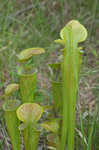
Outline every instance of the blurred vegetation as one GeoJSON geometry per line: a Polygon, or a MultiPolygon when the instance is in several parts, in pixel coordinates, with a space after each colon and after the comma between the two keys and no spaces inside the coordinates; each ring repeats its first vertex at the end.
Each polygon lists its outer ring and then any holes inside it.
{"type": "MultiPolygon", "coordinates": [[[[97,115],[93,115],[97,112],[99,112],[99,53],[99,19],[99,4],[98,0],[75,0],[77,1],[71,0],[37,0],[1,0],[0,3],[0,71],[0,96],[2,95],[4,87],[9,83],[9,81],[13,82],[18,80],[18,75],[17,77],[16,69],[18,65],[17,61],[17,54],[22,50],[27,48],[36,47],[42,47],[46,50],[46,54],[42,56],[36,57],[32,60],[31,64],[34,63],[38,67],[40,71],[39,73],[40,75],[38,79],[44,81],[41,85],[41,83],[38,84],[37,89],[40,89],[39,101],[40,99],[43,104],[43,99],[50,100],[51,102],[52,97],[46,89],[46,83],[50,92],[49,85],[49,80],[45,78],[47,78],[48,67],[47,64],[53,61],[57,61],[57,57],[59,54],[56,50],[62,48],[56,45],[53,41],[59,37],[59,32],[62,27],[69,21],[73,19],[79,20],[81,24],[83,24],[87,29],[89,34],[87,40],[84,44],[84,49],[85,53],[83,59],[83,63],[80,82],[80,87],[78,99],[78,109],[81,114],[80,121],[78,121],[77,127],[81,132],[81,133],[85,135],[87,139],[91,140],[90,144],[94,145],[92,150],[99,150],[99,113],[97,115]],[[43,90],[41,89],[43,85],[43,90]]],[[[86,149],[84,143],[80,143],[79,136],[77,132],[76,139],[76,150],[80,149],[82,144],[83,150],[86,149]]],[[[2,132],[2,128],[0,125],[0,130],[5,140],[6,133],[4,133],[5,129],[2,132]]],[[[3,140],[0,139],[0,146],[2,147],[3,140]]],[[[89,145],[89,148],[87,150],[91,150],[89,145]]]]}

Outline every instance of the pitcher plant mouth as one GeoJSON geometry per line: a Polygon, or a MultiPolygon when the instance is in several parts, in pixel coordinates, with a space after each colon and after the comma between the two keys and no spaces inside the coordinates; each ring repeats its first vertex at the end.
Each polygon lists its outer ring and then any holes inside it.
{"type": "Polygon", "coordinates": [[[5,89],[5,96],[9,96],[15,92],[19,89],[19,84],[15,83],[11,83],[10,85],[9,83],[5,89]]]}
{"type": "Polygon", "coordinates": [[[3,105],[3,110],[7,112],[15,111],[20,105],[22,103],[18,100],[7,100],[3,105]]]}
{"type": "Polygon", "coordinates": [[[38,72],[37,69],[31,68],[33,67],[29,68],[20,67],[18,71],[18,75],[25,78],[30,77],[31,77],[38,72]]]}
{"type": "Polygon", "coordinates": [[[45,53],[45,50],[42,48],[36,47],[34,48],[29,48],[22,51],[20,53],[18,56],[19,63],[20,62],[25,62],[32,58],[33,56],[45,53]]]}

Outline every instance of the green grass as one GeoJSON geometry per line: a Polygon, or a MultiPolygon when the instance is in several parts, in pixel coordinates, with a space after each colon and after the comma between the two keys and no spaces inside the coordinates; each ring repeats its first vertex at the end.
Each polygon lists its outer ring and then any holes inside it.
{"type": "MultiPolygon", "coordinates": [[[[17,59],[17,54],[22,50],[28,48],[37,46],[42,47],[46,50],[46,54],[42,56],[36,57],[33,61],[38,68],[43,69],[47,73],[47,63],[52,61],[56,61],[57,55],[56,50],[61,48],[52,42],[59,37],[59,31],[69,20],[74,19],[78,19],[88,30],[89,35],[84,47],[85,51],[88,55],[83,58],[83,65],[81,75],[81,81],[84,87],[84,88],[80,91],[82,95],[84,90],[85,92],[89,84],[89,88],[88,92],[92,91],[97,107],[97,111],[99,111],[99,75],[98,77],[99,71],[99,61],[98,42],[99,44],[98,37],[99,37],[98,32],[99,21],[98,19],[99,15],[98,0],[93,1],[91,0],[78,0],[75,2],[72,0],[66,0],[68,1],[62,0],[35,0],[21,2],[20,0],[16,1],[11,0],[7,1],[1,0],[0,3],[0,61],[0,91],[2,91],[5,86],[9,81],[13,82],[19,80],[16,71],[16,66],[18,66],[17,59]],[[17,16],[13,17],[13,14],[25,8],[33,3],[33,7],[32,9],[21,14],[17,16]],[[94,84],[89,83],[88,79],[93,80],[94,84]]],[[[98,143],[99,135],[99,113],[93,127],[94,121],[90,117],[83,120],[81,118],[81,124],[78,123],[77,127],[81,132],[81,133],[85,135],[87,140],[89,139],[89,143],[93,146],[93,150],[99,150],[99,141],[98,143]],[[90,128],[89,133],[85,131],[90,128]],[[94,130],[94,134],[92,135],[92,130],[94,130]]],[[[77,134],[77,146],[75,150],[79,150],[80,148],[83,150],[90,150],[80,140],[77,134]]],[[[86,110],[84,106],[82,106],[83,112],[82,111],[81,116],[86,110]]],[[[43,99],[41,93],[41,101],[43,99]]],[[[84,103],[88,100],[85,99],[84,103]]],[[[85,98],[82,96],[83,99],[85,98]]]]}

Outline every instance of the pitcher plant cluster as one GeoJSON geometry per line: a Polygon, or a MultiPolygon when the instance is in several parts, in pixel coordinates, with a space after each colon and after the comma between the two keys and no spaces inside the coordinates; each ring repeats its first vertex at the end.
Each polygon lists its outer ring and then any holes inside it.
{"type": "Polygon", "coordinates": [[[28,62],[36,55],[39,55],[45,53],[45,49],[37,47],[35,48],[31,48],[21,51],[18,57],[19,66],[17,72],[19,76],[19,82],[10,84],[6,88],[4,93],[5,101],[3,105],[4,115],[9,136],[12,144],[13,150],[22,150],[22,138],[23,138],[25,150],[37,150],[41,134],[44,130],[46,133],[47,141],[47,145],[57,150],[74,150],[75,124],[75,111],[76,103],[78,88],[79,77],[82,60],[82,56],[83,52],[81,47],[79,47],[78,43],[85,41],[87,35],[87,31],[84,26],[75,20],[71,20],[60,32],[60,39],[56,40],[55,39],[55,43],[60,43],[63,47],[59,62],[53,64],[49,64],[50,75],[52,87],[53,100],[53,104],[51,107],[45,106],[39,104],[35,102],[35,91],[38,71],[36,67],[31,67],[28,62]],[[18,90],[20,95],[20,100],[16,100],[12,94],[18,90]],[[46,118],[42,117],[43,113],[45,113],[47,108],[49,112],[46,118]]]}

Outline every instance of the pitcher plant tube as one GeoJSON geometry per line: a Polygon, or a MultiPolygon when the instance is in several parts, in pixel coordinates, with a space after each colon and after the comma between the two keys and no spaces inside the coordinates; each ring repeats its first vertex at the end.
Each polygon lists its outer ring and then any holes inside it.
{"type": "Polygon", "coordinates": [[[16,113],[16,109],[20,106],[20,101],[18,100],[7,100],[3,105],[4,115],[6,123],[7,129],[8,129],[8,133],[10,137],[13,149],[14,150],[21,150],[21,140],[20,133],[18,127],[20,123],[20,122],[17,117],[16,113]]]}
{"type": "Polygon", "coordinates": [[[62,111],[62,76],[61,67],[61,63],[56,63],[52,64],[49,64],[50,75],[52,87],[53,102],[54,104],[53,105],[54,111],[56,115],[61,115],[62,111]]]}
{"type": "Polygon", "coordinates": [[[76,20],[72,20],[61,30],[60,35],[61,39],[56,40],[55,42],[62,44],[64,46],[63,55],[63,61],[61,66],[62,68],[62,75],[63,89],[62,87],[63,95],[63,112],[62,116],[63,116],[62,120],[63,120],[62,126],[61,139],[60,150],[65,150],[66,147],[69,150],[74,150],[74,137],[75,119],[75,111],[77,95],[78,87],[79,76],[81,61],[81,51],[79,47],[78,46],[79,43],[84,41],[86,39],[87,35],[87,31],[85,27],[77,21],[76,20]]]}
{"type": "Polygon", "coordinates": [[[24,72],[19,73],[18,76],[19,74],[19,79],[20,91],[22,103],[31,102],[35,101],[34,100],[34,93],[36,86],[36,79],[37,71],[36,69],[33,73],[29,74],[24,74],[24,72]]]}

